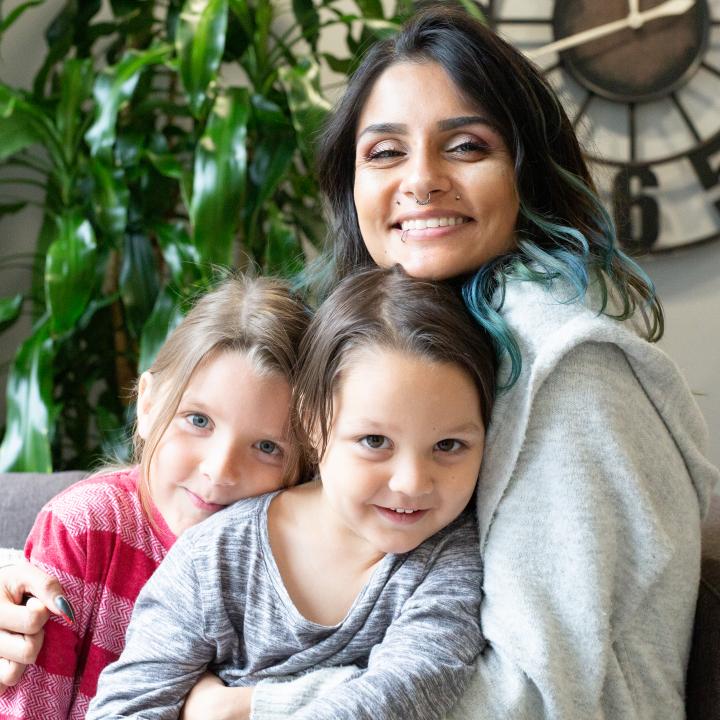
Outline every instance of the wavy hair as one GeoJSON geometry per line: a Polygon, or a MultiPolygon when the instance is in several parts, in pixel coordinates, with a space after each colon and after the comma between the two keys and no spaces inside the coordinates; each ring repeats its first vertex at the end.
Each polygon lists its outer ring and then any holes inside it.
{"type": "Polygon", "coordinates": [[[435,62],[442,67],[466,99],[491,116],[512,155],[520,204],[514,249],[491,260],[463,280],[463,296],[470,311],[492,337],[499,353],[507,352],[512,364],[506,387],[514,383],[522,369],[519,348],[501,313],[507,280],[524,279],[547,285],[561,279],[576,291],[570,300],[582,300],[592,282],[600,290],[598,312],[623,321],[640,312],[645,324],[645,336],[652,342],[663,336],[664,316],[652,282],[640,266],[619,249],[613,222],[600,202],[574,130],[557,96],[533,64],[498,35],[458,7],[438,3],[415,13],[395,36],[371,46],[325,126],[319,142],[317,163],[320,185],[329,205],[331,246],[329,263],[335,280],[374,264],[363,242],[353,198],[356,131],[359,117],[377,78],[388,67],[399,62],[435,62]]]}

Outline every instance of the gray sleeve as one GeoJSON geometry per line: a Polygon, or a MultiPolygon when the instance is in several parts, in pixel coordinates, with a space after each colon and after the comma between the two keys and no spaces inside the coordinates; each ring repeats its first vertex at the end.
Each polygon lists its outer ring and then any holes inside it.
{"type": "Polygon", "coordinates": [[[200,583],[191,560],[191,553],[184,536],[174,546],[139,594],[126,635],[126,645],[119,659],[104,669],[99,679],[98,690],[86,716],[87,720],[114,720],[118,718],[136,718],[144,720],[174,720],[178,717],[185,697],[214,656],[215,646],[206,639],[203,609],[200,602],[200,583]]]}
{"type": "Polygon", "coordinates": [[[291,693],[299,703],[306,702],[315,682],[315,699],[300,707],[293,707],[285,685],[263,684],[256,686],[252,718],[287,717],[299,720],[427,720],[441,718],[460,697],[470,678],[475,660],[482,647],[483,641],[479,625],[479,611],[481,574],[476,531],[465,526],[457,532],[449,533],[437,547],[431,560],[432,568],[389,627],[383,641],[372,649],[366,670],[360,671],[343,668],[334,676],[325,670],[290,683],[291,693]]]}

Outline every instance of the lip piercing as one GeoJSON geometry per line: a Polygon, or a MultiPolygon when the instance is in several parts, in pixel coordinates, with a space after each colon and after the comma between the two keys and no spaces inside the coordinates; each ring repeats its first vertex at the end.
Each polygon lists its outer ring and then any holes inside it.
{"type": "Polygon", "coordinates": [[[415,201],[418,206],[425,206],[431,203],[431,194],[429,191],[426,200],[420,200],[416,197],[414,193],[413,194],[414,199],[415,197],[415,201]]]}

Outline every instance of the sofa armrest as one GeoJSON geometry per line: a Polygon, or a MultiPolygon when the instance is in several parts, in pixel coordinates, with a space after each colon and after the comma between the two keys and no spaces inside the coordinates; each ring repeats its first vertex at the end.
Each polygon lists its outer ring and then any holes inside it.
{"type": "Polygon", "coordinates": [[[703,526],[701,583],[700,583],[686,687],[686,707],[688,720],[720,720],[720,496],[715,495],[709,514],[703,526]]]}
{"type": "Polygon", "coordinates": [[[0,548],[23,548],[36,516],[47,501],[69,485],[83,477],[86,473],[79,471],[71,471],[46,474],[38,473],[0,473],[0,548]]]}

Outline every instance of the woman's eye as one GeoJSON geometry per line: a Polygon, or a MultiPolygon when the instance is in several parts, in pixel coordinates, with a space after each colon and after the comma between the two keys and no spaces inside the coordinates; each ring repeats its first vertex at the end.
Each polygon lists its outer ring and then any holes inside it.
{"type": "Polygon", "coordinates": [[[383,449],[389,446],[389,442],[387,437],[382,435],[367,435],[362,438],[361,442],[368,447],[372,449],[383,449]]]}
{"type": "Polygon", "coordinates": [[[270,455],[280,453],[280,448],[277,443],[269,440],[260,440],[255,446],[263,453],[270,455]]]}
{"type": "Polygon", "coordinates": [[[187,416],[188,420],[190,424],[199,429],[207,429],[210,425],[210,421],[209,417],[201,413],[192,413],[187,416]]]}
{"type": "Polygon", "coordinates": [[[387,143],[379,143],[364,153],[364,158],[367,162],[388,160],[393,159],[402,155],[402,151],[393,144],[387,143]]]}
{"type": "Polygon", "coordinates": [[[462,448],[463,444],[459,440],[453,439],[444,439],[435,444],[437,449],[444,453],[456,451],[462,448]]]}
{"type": "Polygon", "coordinates": [[[489,149],[487,145],[478,141],[472,140],[464,140],[451,146],[448,151],[452,153],[461,154],[486,153],[489,149]]]}

